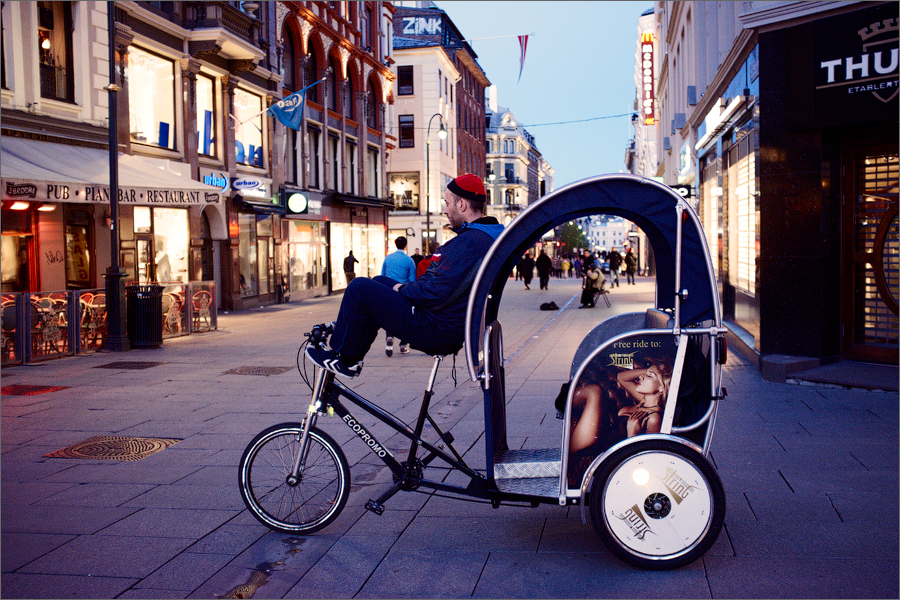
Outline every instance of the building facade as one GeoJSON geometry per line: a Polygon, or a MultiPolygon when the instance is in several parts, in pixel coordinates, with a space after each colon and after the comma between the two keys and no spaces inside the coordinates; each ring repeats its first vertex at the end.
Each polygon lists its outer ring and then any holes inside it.
{"type": "Polygon", "coordinates": [[[394,204],[391,216],[391,238],[402,234],[410,238],[409,253],[419,247],[426,255],[436,244],[442,244],[454,235],[442,213],[442,200],[447,183],[463,171],[481,175],[485,170],[483,93],[489,81],[477,62],[477,57],[445,12],[430,2],[398,2],[394,16],[393,34],[397,82],[396,107],[399,146],[389,158],[390,188],[394,204]]]}
{"type": "Polygon", "coordinates": [[[553,169],[544,158],[537,147],[534,137],[517,122],[513,113],[507,109],[497,105],[495,86],[490,86],[485,111],[486,136],[485,145],[487,160],[485,175],[488,198],[488,214],[496,217],[501,223],[508,224],[521,210],[553,190],[553,169]]]}
{"type": "Polygon", "coordinates": [[[102,287],[101,274],[110,263],[107,148],[108,35],[106,9],[115,6],[115,66],[120,182],[125,195],[119,211],[120,263],[132,281],[216,281],[218,307],[237,309],[328,293],[346,286],[342,262],[351,248],[360,261],[357,274],[374,274],[386,251],[387,197],[384,169],[385,148],[392,144],[387,113],[391,89],[390,48],[383,35],[393,16],[391,3],[251,2],[35,2],[3,4],[3,156],[4,290],[102,287]],[[325,81],[311,89],[299,130],[288,129],[265,111],[272,103],[322,77],[325,81]],[[11,211],[17,198],[36,188],[25,211],[11,211]],[[43,212],[55,202],[63,210],[43,212]]]}
{"type": "Polygon", "coordinates": [[[900,20],[895,2],[760,2],[744,3],[656,2],[654,124],[639,127],[656,127],[659,144],[656,173],[666,184],[688,186],[705,229],[721,292],[724,314],[744,353],[760,366],[765,376],[776,362],[790,369],[843,360],[897,363],[898,322],[897,307],[898,93],[900,20]]]}
{"type": "Polygon", "coordinates": [[[387,2],[308,2],[278,2],[277,26],[283,51],[284,76],[281,93],[283,98],[312,84],[305,96],[304,117],[298,130],[287,128],[276,121],[273,128],[283,143],[276,151],[284,156],[282,197],[285,213],[281,226],[282,251],[278,259],[292,299],[321,295],[344,289],[348,283],[343,263],[351,250],[357,261],[353,273],[362,276],[378,275],[386,253],[389,199],[385,166],[386,155],[396,146],[396,134],[392,127],[392,107],[395,79],[390,67],[392,60],[392,5],[387,2]]]}

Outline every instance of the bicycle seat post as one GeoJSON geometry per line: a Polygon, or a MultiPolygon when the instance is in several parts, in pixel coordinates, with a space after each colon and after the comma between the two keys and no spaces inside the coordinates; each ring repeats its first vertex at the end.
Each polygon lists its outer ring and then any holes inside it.
{"type": "Polygon", "coordinates": [[[436,379],[437,373],[444,356],[440,355],[434,355],[434,361],[424,394],[422,404],[415,428],[415,435],[411,443],[409,454],[410,462],[410,466],[415,458],[415,454],[418,447],[418,440],[421,436],[428,411],[436,379]]]}

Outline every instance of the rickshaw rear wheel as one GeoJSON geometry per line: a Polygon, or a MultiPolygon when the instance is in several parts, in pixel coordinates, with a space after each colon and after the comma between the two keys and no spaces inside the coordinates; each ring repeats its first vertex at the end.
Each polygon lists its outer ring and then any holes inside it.
{"type": "Polygon", "coordinates": [[[705,554],[717,539],[724,523],[726,504],[723,486],[717,472],[707,459],[691,447],[669,440],[656,439],[636,442],[620,449],[604,460],[594,477],[590,499],[590,511],[594,528],[608,549],[620,559],[637,567],[654,570],[675,569],[691,563],[705,554]]]}

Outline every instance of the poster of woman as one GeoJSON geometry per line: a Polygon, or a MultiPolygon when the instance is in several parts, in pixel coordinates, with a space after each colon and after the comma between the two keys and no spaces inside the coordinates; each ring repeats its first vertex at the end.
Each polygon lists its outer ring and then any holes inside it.
{"type": "Polygon", "coordinates": [[[594,459],[616,443],[636,435],[660,432],[666,399],[671,382],[676,350],[673,340],[666,336],[638,336],[616,342],[596,355],[584,369],[575,385],[572,404],[572,413],[569,448],[568,474],[569,486],[579,487],[584,473],[594,459]]]}

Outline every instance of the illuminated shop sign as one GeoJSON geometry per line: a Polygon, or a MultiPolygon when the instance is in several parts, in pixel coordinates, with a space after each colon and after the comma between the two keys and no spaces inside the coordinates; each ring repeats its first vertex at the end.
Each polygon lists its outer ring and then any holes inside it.
{"type": "Polygon", "coordinates": [[[642,107],[643,123],[646,125],[655,125],[655,119],[654,68],[654,57],[653,34],[652,32],[641,33],[641,59],[642,81],[642,107]]]}
{"type": "MultiPolygon", "coordinates": [[[[3,180],[3,199],[22,199],[26,198],[30,201],[39,202],[104,203],[109,203],[109,187],[100,185],[74,185],[33,181],[19,181],[3,180]]],[[[123,204],[142,205],[174,206],[181,207],[220,204],[220,194],[215,191],[175,189],[161,189],[119,186],[118,191],[118,202],[123,204]]]]}

